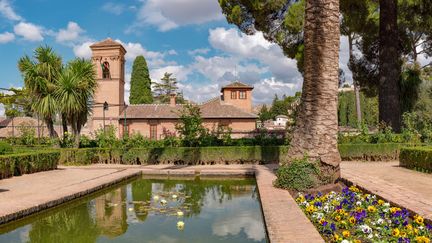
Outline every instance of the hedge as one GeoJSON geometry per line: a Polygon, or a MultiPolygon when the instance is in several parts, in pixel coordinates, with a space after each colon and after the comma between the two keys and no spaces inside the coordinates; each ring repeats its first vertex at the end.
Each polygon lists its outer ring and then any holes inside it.
{"type": "Polygon", "coordinates": [[[45,151],[41,152],[33,152],[17,154],[5,155],[0,155],[0,179],[2,179],[14,176],[20,176],[20,175],[56,169],[59,161],[60,153],[59,151],[45,151]]]}
{"type": "Polygon", "coordinates": [[[114,164],[186,164],[190,165],[195,164],[222,164],[265,163],[279,162],[280,158],[283,158],[283,154],[287,153],[288,148],[284,146],[268,146],[264,147],[258,146],[247,146],[243,147],[177,147],[155,148],[135,148],[127,150],[117,149],[104,149],[96,148],[74,149],[61,149],[60,163],[68,165],[86,165],[95,163],[114,164]]]}
{"type": "Polygon", "coordinates": [[[399,152],[402,147],[413,146],[409,144],[391,143],[381,143],[379,144],[339,144],[338,146],[340,154],[343,160],[357,160],[378,161],[382,161],[397,160],[399,157],[399,152]]]}
{"type": "Polygon", "coordinates": [[[414,148],[402,148],[401,151],[399,160],[400,166],[412,169],[420,170],[421,171],[432,172],[432,147],[418,147],[414,148]]]}

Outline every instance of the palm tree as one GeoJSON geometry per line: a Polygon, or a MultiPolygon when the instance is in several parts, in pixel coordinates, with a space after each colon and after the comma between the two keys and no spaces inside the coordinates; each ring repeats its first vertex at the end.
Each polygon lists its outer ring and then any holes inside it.
{"type": "Polygon", "coordinates": [[[306,152],[312,158],[316,158],[320,160],[325,173],[335,181],[340,175],[339,169],[340,157],[337,146],[338,119],[337,118],[339,59],[339,43],[340,39],[339,18],[339,0],[306,0],[306,7],[304,33],[305,52],[304,53],[304,81],[302,91],[301,104],[288,155],[290,158],[297,157],[303,157],[306,152]]]}
{"type": "Polygon", "coordinates": [[[96,75],[92,62],[82,59],[76,59],[68,63],[68,64],[61,73],[56,83],[56,89],[54,93],[54,97],[58,102],[60,112],[70,125],[75,139],[75,146],[79,146],[80,133],[82,128],[87,121],[87,118],[91,112],[92,103],[92,99],[97,87],[96,75]]]}
{"type": "Polygon", "coordinates": [[[32,102],[32,110],[40,116],[45,122],[49,131],[50,137],[58,137],[58,136],[54,128],[54,118],[57,111],[57,104],[58,104],[53,95],[55,88],[55,82],[61,72],[62,66],[62,60],[50,47],[46,46],[44,47],[40,46],[34,51],[33,59],[28,56],[25,56],[20,59],[18,63],[18,67],[22,74],[23,75],[25,88],[28,89],[32,102]]]}

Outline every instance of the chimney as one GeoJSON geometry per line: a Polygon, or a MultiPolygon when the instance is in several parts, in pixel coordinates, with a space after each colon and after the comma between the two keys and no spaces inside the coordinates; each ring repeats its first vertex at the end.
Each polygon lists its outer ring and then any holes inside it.
{"type": "Polygon", "coordinates": [[[176,105],[176,95],[177,94],[174,93],[170,94],[170,105],[171,107],[175,107],[176,105]]]}

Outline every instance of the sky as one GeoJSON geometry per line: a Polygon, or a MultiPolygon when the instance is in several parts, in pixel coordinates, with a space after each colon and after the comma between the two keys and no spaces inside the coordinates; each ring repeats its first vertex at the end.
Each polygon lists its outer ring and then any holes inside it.
{"type": "MultiPolygon", "coordinates": [[[[135,57],[141,54],[145,57],[149,66],[151,79],[157,83],[166,71],[174,74],[185,97],[196,102],[203,102],[219,95],[220,87],[236,79],[254,86],[253,100],[254,104],[271,103],[274,96],[291,95],[301,90],[302,78],[297,69],[295,61],[284,56],[280,47],[276,44],[268,42],[260,32],[253,35],[246,35],[240,32],[236,26],[228,24],[216,0],[127,0],[121,1],[79,0],[69,1],[47,0],[0,0],[0,88],[23,87],[22,78],[17,68],[17,61],[24,55],[32,55],[35,48],[41,45],[48,45],[61,55],[65,63],[76,57],[88,58],[92,55],[88,45],[109,37],[122,43],[127,50],[126,61],[126,102],[128,102],[131,67],[135,57]]],[[[345,70],[348,81],[352,77],[346,65],[348,58],[348,51],[346,37],[341,37],[340,67],[345,70]]],[[[0,115],[4,112],[0,106],[0,115]]]]}

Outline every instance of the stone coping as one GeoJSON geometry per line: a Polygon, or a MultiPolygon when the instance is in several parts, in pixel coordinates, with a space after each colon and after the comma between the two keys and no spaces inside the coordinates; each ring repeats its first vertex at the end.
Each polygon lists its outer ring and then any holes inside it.
{"type": "Polygon", "coordinates": [[[203,166],[179,166],[165,165],[141,166],[104,165],[94,165],[90,166],[73,166],[69,167],[61,166],[55,171],[43,172],[0,180],[0,225],[13,221],[82,197],[119,183],[133,177],[140,176],[147,178],[171,178],[187,179],[198,176],[210,179],[241,178],[255,176],[260,197],[264,221],[270,242],[280,243],[299,242],[324,242],[317,230],[298,206],[288,191],[273,187],[273,181],[277,178],[273,172],[277,165],[225,165],[203,166]],[[29,189],[23,184],[30,184],[29,189]]]}

